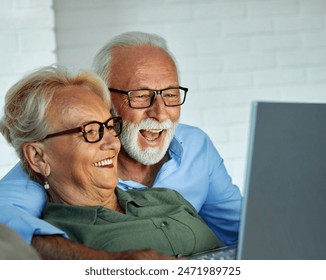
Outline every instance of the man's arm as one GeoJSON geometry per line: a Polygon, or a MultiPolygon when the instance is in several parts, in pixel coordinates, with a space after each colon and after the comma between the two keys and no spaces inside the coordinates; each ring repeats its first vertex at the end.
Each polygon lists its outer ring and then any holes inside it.
{"type": "Polygon", "coordinates": [[[2,224],[0,224],[0,260],[39,260],[40,258],[35,250],[30,245],[25,243],[21,236],[13,230],[2,224]]]}
{"type": "Polygon", "coordinates": [[[208,139],[207,146],[207,155],[211,155],[208,157],[209,183],[209,187],[206,200],[199,213],[207,224],[226,245],[232,245],[238,242],[239,227],[240,223],[242,204],[242,195],[239,188],[233,184],[232,179],[227,171],[222,158],[212,143],[210,139],[208,139]]]}
{"type": "Polygon", "coordinates": [[[42,186],[29,179],[27,175],[18,162],[0,181],[0,223],[5,225],[14,230],[22,236],[26,243],[30,244],[34,234],[40,235],[45,234],[47,235],[54,234],[64,235],[65,233],[39,218],[40,217],[46,202],[46,194],[42,186]]]}
{"type": "Polygon", "coordinates": [[[83,245],[73,241],[64,238],[58,235],[34,235],[32,241],[32,245],[40,255],[42,259],[51,260],[169,260],[176,259],[151,250],[133,250],[121,252],[111,252],[103,251],[87,247],[83,245]]]}

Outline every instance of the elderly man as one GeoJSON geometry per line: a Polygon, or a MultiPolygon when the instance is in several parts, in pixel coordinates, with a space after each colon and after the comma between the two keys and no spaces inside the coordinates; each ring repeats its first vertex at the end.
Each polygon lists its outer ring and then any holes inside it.
{"type": "MultiPolygon", "coordinates": [[[[231,179],[226,170],[222,159],[206,134],[197,128],[178,123],[181,105],[185,102],[188,89],[179,84],[176,64],[167,47],[164,39],[156,35],[139,32],[129,32],[118,36],[109,42],[96,56],[94,62],[94,70],[108,83],[115,112],[124,119],[124,130],[120,138],[122,146],[118,161],[119,187],[126,190],[150,187],[163,187],[175,189],[191,202],[198,212],[219,238],[227,245],[237,243],[242,198],[239,189],[233,185],[231,179]]],[[[1,217],[0,223],[4,223],[19,232],[27,242],[32,242],[43,258],[84,258],[99,258],[94,251],[91,252],[58,236],[64,233],[39,219],[45,202],[44,193],[37,184],[28,180],[18,164],[0,182],[0,201],[1,217]]]]}

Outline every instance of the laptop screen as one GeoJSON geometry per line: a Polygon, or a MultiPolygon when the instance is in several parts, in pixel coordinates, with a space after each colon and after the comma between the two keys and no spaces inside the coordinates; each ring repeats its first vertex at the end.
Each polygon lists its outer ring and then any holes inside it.
{"type": "Polygon", "coordinates": [[[250,142],[248,152],[247,171],[244,192],[244,202],[240,230],[237,259],[326,259],[326,104],[257,102],[253,104],[250,142]]]}

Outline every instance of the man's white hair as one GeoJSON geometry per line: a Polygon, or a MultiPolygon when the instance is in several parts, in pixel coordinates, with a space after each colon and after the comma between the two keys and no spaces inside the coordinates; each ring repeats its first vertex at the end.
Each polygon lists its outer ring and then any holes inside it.
{"type": "Polygon", "coordinates": [[[158,35],[144,32],[133,31],[120,34],[112,39],[105,45],[100,50],[96,55],[93,61],[92,66],[92,70],[98,74],[107,84],[109,86],[110,69],[110,65],[112,60],[112,49],[119,47],[125,47],[147,45],[162,49],[164,51],[169,55],[174,62],[177,68],[176,60],[173,55],[168,48],[166,41],[164,38],[158,35]]]}

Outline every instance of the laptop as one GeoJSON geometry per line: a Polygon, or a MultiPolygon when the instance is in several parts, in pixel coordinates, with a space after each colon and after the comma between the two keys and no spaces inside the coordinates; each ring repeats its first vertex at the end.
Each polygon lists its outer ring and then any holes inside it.
{"type": "Polygon", "coordinates": [[[253,102],[252,107],[251,132],[248,153],[247,170],[244,191],[244,200],[239,235],[238,246],[195,255],[190,259],[235,259],[258,260],[303,260],[326,259],[326,104],[301,103],[263,102],[253,102]]]}

